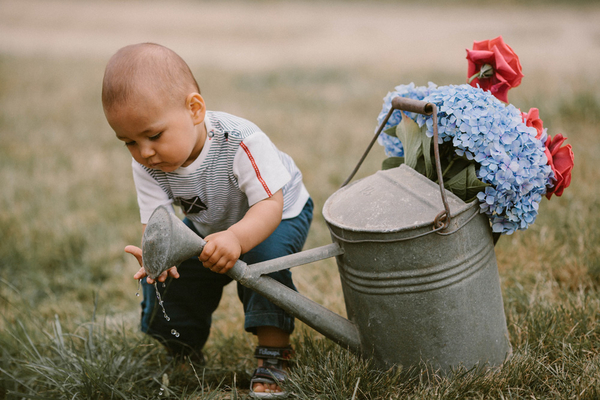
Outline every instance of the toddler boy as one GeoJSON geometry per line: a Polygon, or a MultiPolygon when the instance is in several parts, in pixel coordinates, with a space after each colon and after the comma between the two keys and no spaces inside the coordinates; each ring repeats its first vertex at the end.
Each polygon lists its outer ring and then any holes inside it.
{"type": "MultiPolygon", "coordinates": [[[[201,362],[203,358],[201,351],[209,335],[212,314],[220,301],[223,287],[232,280],[225,274],[239,257],[249,265],[300,251],[304,245],[312,217],[313,204],[303,184],[301,173],[288,155],[279,151],[259,128],[247,120],[221,112],[207,111],[197,83],[186,63],[173,51],[157,44],[144,43],[123,47],[108,62],[103,80],[102,101],[106,118],[119,140],[123,141],[133,157],[132,166],[143,228],[154,209],[160,205],[181,207],[186,217],[183,222],[208,242],[199,257],[190,259],[162,274],[157,280],[169,284],[162,290],[170,321],[157,312],[152,278],[143,283],[142,330],[160,340],[173,356],[186,356],[201,362]],[[178,338],[170,332],[179,332],[178,338]]],[[[256,354],[259,366],[252,377],[251,394],[256,397],[276,397],[284,395],[279,384],[285,377],[286,360],[290,357],[289,335],[294,329],[294,318],[261,296],[238,284],[238,294],[244,306],[245,330],[258,336],[256,354]]],[[[128,245],[125,250],[137,257],[141,267],[133,277],[140,280],[147,275],[143,269],[140,248],[128,245]]],[[[269,275],[286,286],[295,289],[289,269],[269,275]]]]}

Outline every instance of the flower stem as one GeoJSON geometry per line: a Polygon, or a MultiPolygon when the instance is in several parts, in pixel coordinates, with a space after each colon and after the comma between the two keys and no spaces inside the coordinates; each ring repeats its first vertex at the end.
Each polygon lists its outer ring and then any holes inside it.
{"type": "Polygon", "coordinates": [[[480,72],[478,72],[476,73],[469,78],[467,82],[468,84],[472,84],[471,83],[474,79],[479,78],[480,74],[480,72]]]}
{"type": "Polygon", "coordinates": [[[442,175],[442,176],[444,179],[447,173],[453,165],[456,159],[452,159],[452,160],[443,172],[442,175]]]}
{"type": "Polygon", "coordinates": [[[492,65],[488,64],[485,64],[481,66],[480,70],[468,79],[468,84],[471,84],[472,81],[477,78],[489,78],[493,76],[494,74],[494,69],[492,65]]]}

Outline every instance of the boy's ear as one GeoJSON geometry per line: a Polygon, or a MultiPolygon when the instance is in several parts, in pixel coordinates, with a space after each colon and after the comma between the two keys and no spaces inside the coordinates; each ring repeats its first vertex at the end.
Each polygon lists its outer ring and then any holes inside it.
{"type": "Polygon", "coordinates": [[[191,113],[194,124],[197,125],[203,122],[205,117],[206,112],[206,108],[204,100],[202,96],[198,93],[190,93],[186,99],[186,107],[191,113]]]}

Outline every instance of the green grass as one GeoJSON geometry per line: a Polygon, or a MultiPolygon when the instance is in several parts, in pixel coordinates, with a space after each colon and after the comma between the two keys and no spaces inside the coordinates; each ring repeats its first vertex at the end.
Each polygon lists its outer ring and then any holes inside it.
{"type": "MultiPolygon", "coordinates": [[[[14,58],[4,56],[0,58],[0,350],[0,399],[41,398],[71,399],[154,398],[165,398],[245,398],[253,363],[254,338],[242,330],[243,315],[233,285],[227,288],[225,299],[215,315],[214,328],[206,348],[207,367],[173,364],[159,345],[138,332],[139,298],[135,296],[136,283],[131,277],[137,264],[122,253],[124,245],[139,243],[140,226],[127,150],[115,139],[102,114],[99,88],[105,60],[14,58]]],[[[576,158],[572,184],[561,197],[542,202],[540,216],[531,229],[501,238],[496,248],[513,357],[497,371],[479,372],[458,371],[451,377],[428,376],[417,370],[376,371],[367,360],[360,360],[301,324],[292,341],[298,353],[288,387],[301,399],[417,399],[496,398],[501,399],[600,398],[599,344],[600,268],[600,217],[599,160],[600,81],[566,79],[559,89],[545,85],[548,75],[533,75],[510,94],[510,101],[524,110],[537,106],[551,135],[563,132],[573,147],[576,158]]],[[[344,69],[287,70],[246,73],[194,68],[210,109],[227,111],[253,120],[269,134],[277,145],[296,159],[317,207],[307,249],[331,242],[319,210],[348,175],[370,139],[383,96],[398,83],[435,81],[439,84],[461,83],[465,77],[427,71],[380,70],[376,71],[344,69]]],[[[293,275],[301,292],[339,313],[345,313],[335,262],[330,260],[296,269],[293,275]]],[[[384,157],[381,147],[376,146],[361,169],[358,179],[376,171],[384,157]]]]}

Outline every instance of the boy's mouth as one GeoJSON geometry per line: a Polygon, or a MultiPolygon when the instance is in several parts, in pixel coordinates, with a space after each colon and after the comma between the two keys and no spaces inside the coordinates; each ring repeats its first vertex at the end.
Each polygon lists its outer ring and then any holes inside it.
{"type": "Polygon", "coordinates": [[[175,168],[171,164],[164,162],[159,162],[157,163],[149,163],[148,166],[153,169],[157,169],[162,171],[165,172],[172,172],[175,168]]]}
{"type": "Polygon", "coordinates": [[[148,163],[148,166],[153,169],[161,169],[161,166],[165,163],[161,162],[157,162],[159,163],[148,163]]]}
{"type": "Polygon", "coordinates": [[[150,168],[156,168],[160,166],[160,165],[164,163],[161,161],[157,162],[153,162],[149,160],[146,160],[147,164],[150,168]]]}

